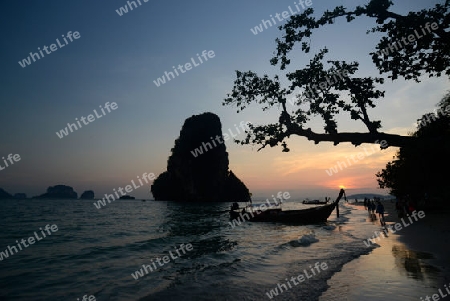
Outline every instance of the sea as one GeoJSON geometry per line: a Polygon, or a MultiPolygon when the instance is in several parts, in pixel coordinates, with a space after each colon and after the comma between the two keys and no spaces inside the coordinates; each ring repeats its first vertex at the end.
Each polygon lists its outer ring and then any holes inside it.
{"type": "MultiPolygon", "coordinates": [[[[341,201],[339,219],[334,211],[326,223],[311,225],[288,225],[277,223],[261,223],[243,222],[233,227],[230,223],[228,212],[231,203],[191,203],[131,200],[117,200],[98,209],[88,200],[28,200],[2,200],[0,216],[0,300],[166,300],[316,300],[329,289],[327,281],[347,263],[364,254],[370,253],[375,246],[368,247],[363,242],[381,228],[377,222],[371,221],[366,211],[341,201]],[[34,237],[34,244],[29,243],[20,250],[16,242],[34,237]],[[58,230],[49,234],[45,230],[56,224],[58,230]],[[16,246],[17,251],[11,255],[8,247],[16,246]],[[304,276],[302,283],[298,280],[300,275],[304,276]],[[40,228],[47,234],[44,238],[40,228]]],[[[314,206],[301,204],[300,200],[289,200],[284,202],[283,209],[299,209],[314,206]]]]}

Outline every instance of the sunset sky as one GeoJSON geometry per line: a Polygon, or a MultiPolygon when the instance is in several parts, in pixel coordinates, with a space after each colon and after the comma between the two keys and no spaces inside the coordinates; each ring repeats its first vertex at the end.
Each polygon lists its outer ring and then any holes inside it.
{"type": "MultiPolygon", "coordinates": [[[[24,192],[31,196],[44,193],[47,187],[59,184],[71,185],[79,194],[91,188],[98,198],[118,187],[123,187],[146,172],[158,174],[166,170],[167,159],[185,119],[204,112],[213,112],[221,118],[223,133],[243,121],[249,121],[256,125],[276,122],[279,110],[262,111],[258,105],[253,105],[237,115],[236,108],[222,105],[222,101],[232,89],[236,70],[283,75],[277,66],[271,66],[269,62],[275,50],[275,38],[282,35],[275,25],[254,36],[250,29],[260,24],[261,20],[294,6],[294,0],[204,1],[149,1],[121,16],[115,11],[128,3],[124,0],[98,1],[48,1],[42,2],[16,0],[4,5],[1,20],[2,52],[1,63],[0,158],[12,153],[21,155],[20,161],[0,171],[0,187],[11,193],[24,192]],[[212,50],[216,56],[158,87],[152,82],[176,65],[189,63],[205,50],[212,50]],[[106,102],[117,102],[117,108],[61,139],[55,134],[72,122],[104,106],[106,102]],[[79,32],[80,37],[23,68],[17,63],[40,49],[62,40],[70,32],[79,32]]],[[[227,140],[231,168],[256,197],[268,197],[278,191],[290,191],[294,198],[337,196],[339,186],[346,186],[348,194],[365,192],[388,193],[377,188],[375,173],[383,168],[398,150],[392,147],[382,151],[367,143],[356,148],[347,143],[334,146],[330,143],[315,144],[302,137],[291,137],[288,143],[291,153],[281,153],[281,147],[269,148],[256,152],[258,146],[241,146],[227,140]],[[331,176],[325,171],[361,152],[365,157],[331,176]]],[[[418,84],[412,81],[387,81],[380,89],[387,91],[385,97],[369,114],[373,119],[382,119],[382,131],[404,135],[414,130],[414,122],[425,113],[432,111],[449,88],[449,79],[443,77],[424,79],[418,84]]],[[[307,55],[297,50],[290,53],[294,63],[289,68],[303,68],[317,50],[326,46],[330,51],[326,58],[360,62],[359,76],[379,76],[368,54],[373,51],[379,35],[365,33],[375,24],[373,20],[363,18],[350,23],[340,20],[336,24],[313,32],[311,53],[307,55]]],[[[442,1],[397,0],[392,10],[402,14],[432,6],[442,1]]],[[[330,2],[312,0],[312,7],[317,15],[340,4],[351,8],[368,2],[360,0],[337,1],[330,2]]],[[[339,131],[367,131],[362,125],[343,115],[338,120],[339,131]]],[[[130,194],[139,198],[151,198],[148,185],[134,191],[130,194]]],[[[309,126],[316,131],[323,132],[323,123],[314,118],[309,126]]]]}

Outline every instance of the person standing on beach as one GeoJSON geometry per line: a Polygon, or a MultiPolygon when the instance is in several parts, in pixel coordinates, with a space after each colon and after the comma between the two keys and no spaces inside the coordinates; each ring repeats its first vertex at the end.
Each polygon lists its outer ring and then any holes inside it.
{"type": "Polygon", "coordinates": [[[385,211],[383,204],[382,205],[380,201],[377,201],[376,211],[379,215],[381,225],[385,224],[384,223],[384,209],[385,211]]]}

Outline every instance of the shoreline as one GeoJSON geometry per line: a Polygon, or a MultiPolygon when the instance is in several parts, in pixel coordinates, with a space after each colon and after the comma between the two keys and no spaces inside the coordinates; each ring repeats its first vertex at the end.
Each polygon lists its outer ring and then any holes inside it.
{"type": "MultiPolygon", "coordinates": [[[[418,300],[434,294],[439,294],[439,290],[450,282],[450,225],[447,221],[448,216],[444,213],[426,213],[425,217],[395,233],[389,232],[380,239],[374,242],[380,246],[374,249],[367,255],[363,255],[345,264],[340,271],[334,274],[327,282],[329,289],[320,296],[319,300],[323,301],[336,300],[379,300],[383,298],[390,300],[418,300]]],[[[388,227],[402,222],[397,216],[394,203],[384,200],[385,212],[385,220],[388,227]]],[[[361,204],[349,204],[357,210],[365,210],[361,204]]],[[[380,232],[382,228],[378,219],[371,222],[379,226],[380,232]]]]}
{"type": "MultiPolygon", "coordinates": [[[[398,241],[404,244],[412,251],[420,253],[426,253],[431,254],[433,258],[426,258],[426,261],[431,265],[441,270],[444,281],[449,282],[450,280],[450,223],[448,223],[448,212],[426,212],[426,216],[408,227],[406,227],[397,233],[396,237],[398,241]]],[[[388,214],[386,217],[386,224],[397,223],[402,220],[396,216],[395,203],[384,202],[385,209],[388,214]]]]}

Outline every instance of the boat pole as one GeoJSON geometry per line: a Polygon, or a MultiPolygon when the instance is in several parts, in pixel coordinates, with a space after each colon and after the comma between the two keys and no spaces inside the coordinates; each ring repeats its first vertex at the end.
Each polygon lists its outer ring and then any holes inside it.
{"type": "Polygon", "coordinates": [[[335,202],[336,206],[337,219],[338,217],[339,219],[339,202],[343,195],[344,197],[345,195],[345,199],[346,198],[344,189],[341,188],[339,195],[335,202]]]}

